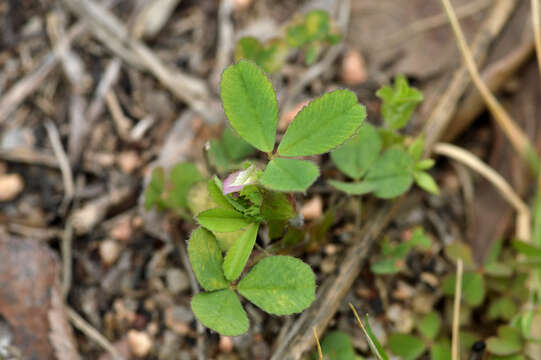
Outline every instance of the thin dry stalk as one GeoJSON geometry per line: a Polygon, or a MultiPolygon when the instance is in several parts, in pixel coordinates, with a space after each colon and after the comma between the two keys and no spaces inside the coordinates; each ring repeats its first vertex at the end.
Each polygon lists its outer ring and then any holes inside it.
{"type": "Polygon", "coordinates": [[[323,356],[321,347],[320,342],[318,337],[316,328],[314,326],[313,328],[313,334],[316,342],[318,354],[320,360],[323,360],[323,356]]]}
{"type": "Polygon", "coordinates": [[[507,112],[491,92],[481,78],[475,62],[466,41],[454,10],[449,0],[441,0],[448,17],[457,41],[457,43],[473,82],[478,90],[481,94],[489,109],[497,122],[502,128],[508,137],[517,152],[529,163],[532,149],[534,149],[525,133],[518,127],[507,112]]]}
{"type": "Polygon", "coordinates": [[[446,156],[466,165],[489,181],[500,193],[505,200],[518,211],[517,220],[517,237],[525,241],[530,241],[531,236],[530,219],[531,214],[529,208],[516,193],[503,177],[477,157],[471,153],[459,147],[450,144],[442,143],[436,143],[433,149],[433,153],[446,156]]]}
{"type": "Polygon", "coordinates": [[[540,4],[539,0],[531,0],[532,16],[532,21],[533,29],[535,40],[535,45],[537,56],[538,67],[540,72],[541,77],[541,25],[540,8],[540,4]]]}
{"type": "Polygon", "coordinates": [[[66,311],[69,319],[72,324],[89,338],[94,341],[111,355],[114,360],[125,360],[120,355],[113,345],[100,333],[89,323],[70,307],[66,307],[66,311]]]}
{"type": "Polygon", "coordinates": [[[461,300],[463,267],[463,263],[462,259],[458,259],[457,264],[457,269],[455,289],[454,308],[453,313],[452,336],[452,360],[460,360],[459,355],[459,330],[460,310],[460,306],[461,300]]]}

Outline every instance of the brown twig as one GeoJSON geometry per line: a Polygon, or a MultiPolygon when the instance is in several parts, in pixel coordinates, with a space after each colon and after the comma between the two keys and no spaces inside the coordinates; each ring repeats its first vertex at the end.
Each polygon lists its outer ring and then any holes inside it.
{"type": "Polygon", "coordinates": [[[534,148],[525,133],[518,127],[502,105],[497,100],[482,79],[477,68],[474,58],[468,46],[461,28],[453,8],[449,0],[441,0],[449,19],[459,47],[468,71],[476,87],[481,94],[492,114],[497,122],[506,134],[515,149],[526,162],[529,163],[531,152],[534,148]]]}
{"type": "Polygon", "coordinates": [[[531,8],[532,20],[533,30],[535,41],[535,45],[537,56],[538,67],[541,77],[541,28],[540,7],[539,0],[531,0],[531,8]]]}
{"type": "MultiPolygon", "coordinates": [[[[458,102],[463,95],[469,85],[471,80],[467,70],[463,64],[454,74],[445,92],[439,99],[425,124],[423,131],[426,135],[425,141],[427,154],[433,145],[441,139],[445,132],[456,111],[458,102]]],[[[511,15],[517,4],[517,0],[510,0],[508,1],[499,1],[495,3],[488,16],[481,26],[473,42],[472,49],[472,53],[475,59],[481,64],[484,62],[489,47],[493,40],[500,32],[511,15]]]]}

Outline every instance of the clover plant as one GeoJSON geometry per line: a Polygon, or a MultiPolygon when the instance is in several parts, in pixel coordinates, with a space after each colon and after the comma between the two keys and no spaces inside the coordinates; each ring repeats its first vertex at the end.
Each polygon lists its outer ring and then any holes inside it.
{"type": "Polygon", "coordinates": [[[192,163],[182,163],[173,168],[168,182],[162,169],[155,170],[145,196],[146,208],[174,209],[176,214],[185,216],[189,211],[194,214],[199,227],[193,231],[188,242],[188,254],[195,276],[204,291],[194,296],[191,302],[193,313],[206,327],[228,336],[240,335],[249,329],[249,321],[240,301],[238,294],[270,314],[285,315],[301,312],[311,304],[315,297],[315,275],[309,266],[300,260],[290,256],[265,256],[254,264],[249,263],[259,232],[283,233],[290,223],[298,222],[298,213],[292,193],[306,191],[319,176],[319,166],[301,157],[323,154],[336,148],[357,132],[366,115],[365,108],[358,103],[356,95],[348,90],[338,90],[328,93],[313,101],[300,111],[287,129],[279,144],[275,147],[278,118],[278,105],[272,84],[261,69],[251,62],[242,60],[224,70],[220,86],[222,104],[231,129],[226,129],[221,139],[211,142],[208,151],[209,159],[216,167],[226,171],[240,166],[239,170],[229,174],[222,182],[217,176],[204,180],[192,163]],[[253,152],[255,148],[269,159],[261,169],[255,162],[238,163],[253,152]]]}
{"type": "Polygon", "coordinates": [[[365,124],[354,137],[349,140],[341,147],[331,152],[331,158],[336,167],[349,178],[354,181],[349,182],[330,180],[330,184],[337,189],[351,195],[361,195],[370,193],[379,198],[388,199],[396,197],[406,192],[414,182],[423,189],[434,194],[438,194],[439,190],[435,181],[426,171],[434,165],[433,159],[422,158],[424,147],[424,138],[421,134],[406,146],[406,138],[397,132],[407,124],[415,108],[423,99],[422,94],[410,86],[404,76],[398,76],[394,83],[394,87],[386,86],[377,91],[377,96],[383,100],[381,111],[384,122],[384,126],[379,129],[369,124],[365,124]]]}
{"type": "Polygon", "coordinates": [[[332,23],[327,12],[323,10],[314,10],[309,12],[302,17],[297,17],[287,26],[285,36],[275,38],[263,43],[253,37],[243,37],[237,43],[235,50],[235,57],[236,61],[243,59],[252,61],[258,65],[268,73],[272,73],[278,71],[284,64],[290,53],[295,50],[301,50],[304,54],[304,58],[306,65],[310,65],[315,62],[325,46],[338,43],[340,40],[340,35],[332,31],[332,23]]]}

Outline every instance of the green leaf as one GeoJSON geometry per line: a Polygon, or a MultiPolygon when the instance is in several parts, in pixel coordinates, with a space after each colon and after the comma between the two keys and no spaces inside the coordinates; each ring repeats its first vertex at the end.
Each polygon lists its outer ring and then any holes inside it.
{"type": "Polygon", "coordinates": [[[324,337],[321,343],[321,347],[323,355],[329,359],[336,360],[355,360],[355,353],[350,337],[345,333],[341,331],[333,331],[324,337]]]}
{"type": "Polygon", "coordinates": [[[253,221],[242,214],[234,210],[222,208],[214,208],[202,212],[196,217],[200,225],[212,231],[219,232],[231,232],[239,230],[246,227],[253,221]]]}
{"type": "Polygon", "coordinates": [[[435,165],[435,160],[429,158],[418,161],[415,165],[415,169],[418,170],[427,170],[431,168],[435,165]]]}
{"type": "Polygon", "coordinates": [[[377,356],[378,359],[389,360],[389,358],[379,341],[372,330],[370,324],[370,320],[368,314],[365,317],[364,327],[360,326],[367,338],[369,347],[370,347],[372,353],[377,356]]]}
{"type": "Polygon", "coordinates": [[[235,64],[230,66],[224,71],[220,85],[220,93],[225,113],[233,129],[246,141],[263,152],[273,151],[278,117],[278,110],[276,98],[272,85],[261,69],[251,62],[242,60],[235,64]]]}
{"type": "Polygon", "coordinates": [[[275,158],[269,162],[263,174],[260,179],[260,183],[266,187],[273,190],[291,192],[305,192],[309,186],[313,184],[319,175],[319,170],[316,165],[309,161],[293,159],[275,158]]]}
{"type": "Polygon", "coordinates": [[[350,195],[363,195],[374,191],[377,187],[376,183],[360,182],[354,182],[348,183],[340,181],[333,180],[329,180],[329,184],[335,188],[346,193],[350,195]]]}
{"type": "Polygon", "coordinates": [[[251,270],[239,283],[237,288],[240,294],[265,311],[272,314],[279,315],[286,315],[300,312],[307,308],[312,303],[315,298],[315,276],[310,267],[310,266],[298,259],[288,256],[270,256],[259,261],[251,270]]]}
{"type": "Polygon", "coordinates": [[[413,360],[418,358],[425,352],[426,348],[424,343],[418,338],[414,336],[406,334],[399,333],[395,333],[390,336],[388,341],[388,345],[390,349],[395,355],[400,356],[404,360],[413,360]]]}
{"type": "Polygon", "coordinates": [[[220,139],[216,140],[211,140],[208,152],[209,159],[219,170],[223,171],[228,170],[236,166],[243,159],[244,159],[253,153],[255,149],[248,143],[239,136],[235,134],[231,128],[228,125],[224,130],[220,139]]]}
{"type": "Polygon", "coordinates": [[[370,270],[375,274],[381,274],[379,275],[389,274],[393,274],[398,273],[401,269],[401,268],[397,266],[397,260],[399,259],[393,258],[389,259],[384,259],[371,264],[370,270]]]}
{"type": "Polygon", "coordinates": [[[252,223],[233,244],[226,254],[223,264],[223,271],[227,279],[231,281],[236,280],[244,268],[254,246],[257,236],[259,227],[259,223],[252,223]]]}
{"type": "Polygon", "coordinates": [[[360,179],[372,165],[378,156],[382,146],[381,140],[378,133],[372,125],[365,123],[359,130],[357,134],[335,150],[331,152],[330,156],[333,162],[339,170],[354,180],[360,179]]]}
{"type": "Polygon", "coordinates": [[[235,61],[238,61],[244,59],[250,60],[257,63],[261,53],[263,49],[263,46],[259,40],[250,36],[240,38],[235,47],[234,55],[235,61]]]}
{"type": "Polygon", "coordinates": [[[438,334],[440,329],[442,320],[439,314],[435,312],[430,312],[424,317],[418,325],[418,330],[422,336],[429,340],[434,340],[438,334]]]}
{"type": "Polygon", "coordinates": [[[407,79],[403,76],[397,76],[394,83],[394,88],[390,86],[386,86],[377,91],[376,94],[379,98],[383,100],[382,113],[386,127],[392,130],[400,129],[406,125],[416,107],[423,99],[422,94],[416,89],[409,86],[407,79]]]}
{"type": "Polygon", "coordinates": [[[506,264],[496,262],[492,262],[487,264],[484,266],[484,273],[495,277],[509,277],[513,274],[513,270],[512,267],[506,264]]]}
{"type": "Polygon", "coordinates": [[[222,269],[223,258],[222,253],[213,234],[200,227],[192,232],[188,244],[188,254],[195,276],[203,288],[208,291],[224,289],[228,287],[228,283],[225,278],[222,269]]]}
{"type": "Polygon", "coordinates": [[[517,314],[517,307],[514,301],[508,297],[502,297],[492,301],[489,308],[488,313],[488,317],[491,319],[498,319],[500,318],[504,320],[509,321],[517,314]]]}
{"type": "Polygon", "coordinates": [[[187,206],[187,195],[192,185],[204,179],[193,163],[186,162],[178,164],[172,168],[170,175],[170,181],[172,185],[172,189],[167,198],[168,205],[174,208],[183,208],[187,206]]]}
{"type": "Polygon", "coordinates": [[[489,249],[485,259],[485,264],[488,264],[493,263],[497,261],[502,249],[503,245],[503,239],[497,239],[497,240],[493,242],[489,249]]]}
{"type": "Polygon", "coordinates": [[[413,175],[416,183],[419,187],[428,192],[435,195],[439,195],[439,188],[437,184],[431,175],[426,172],[422,171],[414,171],[413,175]]]}
{"type": "Polygon", "coordinates": [[[430,237],[426,235],[423,228],[421,227],[416,227],[412,234],[412,235],[408,243],[422,250],[429,250],[432,244],[431,241],[430,237]]]}
{"type": "Polygon", "coordinates": [[[330,28],[329,14],[323,10],[314,10],[307,13],[304,18],[304,23],[308,40],[308,41],[321,40],[325,38],[329,32],[330,28]]]}
{"type": "Polygon", "coordinates": [[[431,346],[430,352],[431,356],[430,357],[431,360],[451,360],[452,356],[451,347],[448,341],[439,341],[435,343],[431,346]]]}
{"type": "Polygon", "coordinates": [[[263,217],[268,221],[284,220],[288,220],[296,217],[297,215],[294,204],[294,199],[289,195],[285,193],[278,192],[265,190],[263,193],[263,199],[260,212],[263,217]]]}
{"type": "MultiPolygon", "coordinates": [[[[470,272],[466,272],[468,273],[464,273],[462,283],[462,295],[465,301],[470,305],[475,307],[479,305],[483,302],[485,295],[485,287],[484,280],[481,274],[470,272]]],[[[452,274],[444,278],[442,285],[442,289],[444,293],[448,295],[452,295],[455,293],[456,281],[456,274],[452,274]]]]}
{"type": "Polygon", "coordinates": [[[195,315],[201,322],[205,326],[225,336],[237,336],[246,332],[249,327],[249,320],[236,294],[232,291],[227,289],[209,293],[200,293],[194,296],[191,301],[191,306],[195,315]]]}
{"type": "Polygon", "coordinates": [[[413,161],[407,152],[397,147],[393,147],[385,151],[376,161],[368,172],[364,180],[368,183],[376,187],[373,192],[376,197],[387,199],[397,197],[409,189],[413,181],[412,173],[413,167],[413,161]]]}
{"type": "Polygon", "coordinates": [[[533,258],[537,258],[541,257],[541,249],[535,246],[520,240],[514,239],[513,241],[512,239],[512,244],[516,251],[527,256],[528,257],[533,258]]]}
{"type": "Polygon", "coordinates": [[[234,210],[234,208],[229,201],[225,195],[223,195],[222,186],[220,181],[216,176],[208,181],[208,190],[210,198],[219,206],[226,209],[234,210]]]}
{"type": "Polygon", "coordinates": [[[488,351],[493,354],[502,356],[511,355],[518,353],[522,348],[522,341],[520,335],[520,330],[509,326],[500,326],[498,329],[498,337],[491,337],[487,339],[486,343],[488,351]]]}
{"type": "Polygon", "coordinates": [[[362,123],[366,116],[365,107],[359,104],[356,96],[353,92],[346,90],[335,90],[311,102],[300,111],[289,126],[277,150],[281,156],[300,156],[321,154],[329,151],[341,144],[355,133],[362,123]]]}
{"type": "Polygon", "coordinates": [[[455,264],[458,259],[462,259],[463,262],[466,267],[474,267],[474,262],[472,254],[471,247],[463,242],[455,241],[445,247],[445,253],[455,264]]]}
{"type": "Polygon", "coordinates": [[[165,187],[165,173],[163,168],[158,167],[153,170],[152,174],[151,179],[145,191],[145,196],[144,205],[146,210],[150,210],[153,206],[157,206],[161,210],[163,206],[161,196],[164,191],[165,187]]]}
{"type": "Polygon", "coordinates": [[[419,161],[424,149],[424,135],[422,134],[416,138],[411,144],[408,148],[408,151],[410,155],[415,162],[419,161]]]}

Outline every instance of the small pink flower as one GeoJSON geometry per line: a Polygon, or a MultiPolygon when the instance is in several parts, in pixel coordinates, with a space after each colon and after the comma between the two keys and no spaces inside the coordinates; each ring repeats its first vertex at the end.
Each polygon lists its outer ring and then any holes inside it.
{"type": "Polygon", "coordinates": [[[254,184],[257,179],[257,173],[255,165],[251,164],[247,169],[238,171],[230,174],[223,182],[222,187],[222,191],[224,195],[231,193],[238,192],[242,190],[244,186],[254,184]]]}

